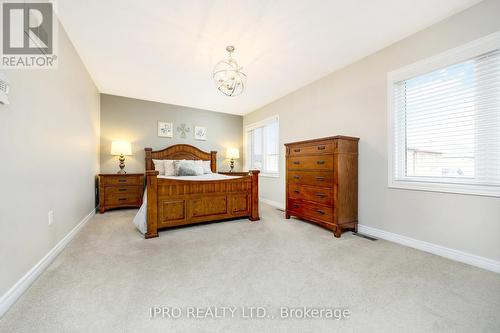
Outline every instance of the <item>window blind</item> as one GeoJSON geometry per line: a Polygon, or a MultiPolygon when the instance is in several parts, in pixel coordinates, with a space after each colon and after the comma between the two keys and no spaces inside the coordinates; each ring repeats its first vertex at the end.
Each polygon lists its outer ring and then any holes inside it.
{"type": "Polygon", "coordinates": [[[500,186],[500,48],[465,61],[409,79],[396,82],[393,86],[394,128],[393,174],[394,180],[466,184],[485,186],[500,186]]]}
{"type": "Polygon", "coordinates": [[[260,123],[248,126],[246,130],[247,139],[246,141],[247,147],[248,169],[260,169],[263,174],[278,174],[279,170],[279,121],[277,117],[273,117],[260,123]]]}

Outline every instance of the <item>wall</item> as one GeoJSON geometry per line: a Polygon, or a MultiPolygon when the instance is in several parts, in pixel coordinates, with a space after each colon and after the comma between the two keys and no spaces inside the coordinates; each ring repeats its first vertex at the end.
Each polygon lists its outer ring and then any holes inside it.
{"type": "MultiPolygon", "coordinates": [[[[500,1],[491,0],[483,2],[418,33],[284,97],[244,117],[244,125],[249,124],[276,114],[280,115],[280,145],[288,142],[340,134],[360,137],[359,174],[359,222],[364,225],[500,261],[500,198],[393,189],[387,188],[387,174],[386,77],[388,72],[494,32],[500,30],[500,1]]],[[[284,166],[282,162],[280,179],[261,177],[260,190],[263,199],[284,204],[284,166]]],[[[284,160],[284,147],[281,152],[281,161],[284,160]]]]}
{"type": "Polygon", "coordinates": [[[61,25],[59,25],[59,64],[57,69],[45,70],[2,70],[10,81],[10,105],[0,105],[0,153],[1,159],[0,206],[0,297],[22,277],[86,216],[93,211],[95,200],[94,190],[95,178],[99,168],[99,93],[61,25]],[[48,226],[48,210],[54,210],[54,224],[48,226]]]}
{"type": "MultiPolygon", "coordinates": [[[[117,156],[110,156],[111,141],[116,140],[130,141],[132,145],[133,156],[127,156],[125,163],[127,172],[143,172],[145,168],[144,163],[144,147],[150,147],[154,150],[162,149],[175,144],[190,144],[205,151],[218,150],[218,171],[229,171],[228,161],[224,158],[227,147],[239,148],[241,153],[242,141],[242,116],[226,114],[179,106],[110,95],[101,94],[101,173],[114,173],[119,169],[117,156]],[[157,121],[173,122],[174,128],[174,138],[157,137],[157,121]],[[207,127],[207,141],[194,140],[193,130],[195,125],[207,127]],[[175,130],[182,122],[192,129],[185,139],[180,138],[180,134],[175,130]]],[[[235,164],[235,169],[240,170],[238,159],[235,164]]]]}

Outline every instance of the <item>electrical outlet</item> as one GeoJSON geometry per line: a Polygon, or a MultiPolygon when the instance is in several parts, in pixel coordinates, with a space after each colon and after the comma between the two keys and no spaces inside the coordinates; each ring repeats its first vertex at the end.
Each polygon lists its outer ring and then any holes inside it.
{"type": "Polygon", "coordinates": [[[51,209],[48,213],[48,224],[49,226],[53,224],[54,220],[54,214],[52,210],[51,209]]]}

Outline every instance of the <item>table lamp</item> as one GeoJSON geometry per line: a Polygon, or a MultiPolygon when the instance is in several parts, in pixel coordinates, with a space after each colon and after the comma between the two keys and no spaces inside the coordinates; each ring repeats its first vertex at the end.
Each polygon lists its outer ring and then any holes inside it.
{"type": "Polygon", "coordinates": [[[126,174],[124,160],[125,162],[125,155],[132,155],[131,146],[130,142],[122,141],[113,141],[111,145],[111,155],[118,155],[120,164],[119,163],[120,170],[116,173],[121,174],[126,174]]]}
{"type": "Polygon", "coordinates": [[[236,148],[228,148],[226,152],[226,158],[229,158],[230,160],[230,172],[233,172],[234,166],[234,159],[239,159],[239,150],[236,148]]]}

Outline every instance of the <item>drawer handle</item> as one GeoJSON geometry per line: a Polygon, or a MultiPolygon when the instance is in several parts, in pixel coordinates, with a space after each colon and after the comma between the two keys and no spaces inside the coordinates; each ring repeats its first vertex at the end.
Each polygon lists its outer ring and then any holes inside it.
{"type": "Polygon", "coordinates": [[[300,191],[299,190],[295,190],[292,192],[296,193],[300,193],[300,191]]]}
{"type": "Polygon", "coordinates": [[[117,200],[122,201],[128,200],[125,198],[120,198],[117,200]]]}
{"type": "Polygon", "coordinates": [[[316,212],[322,215],[325,215],[325,212],[321,210],[317,209],[316,212]]]}
{"type": "Polygon", "coordinates": [[[300,152],[302,150],[300,149],[294,149],[294,152],[300,152]]]}
{"type": "Polygon", "coordinates": [[[316,196],[322,198],[326,197],[326,194],[322,193],[316,193],[316,196]]]}
{"type": "Polygon", "coordinates": [[[326,179],[323,177],[316,177],[316,180],[319,181],[323,181],[326,179]]]}
{"type": "Polygon", "coordinates": [[[124,192],[128,190],[126,189],[119,189],[120,192],[124,192]]]}
{"type": "Polygon", "coordinates": [[[327,147],[323,146],[318,146],[317,149],[319,150],[323,150],[327,147]]]}
{"type": "Polygon", "coordinates": [[[299,161],[295,161],[294,160],[293,164],[297,165],[301,163],[299,161]]]}
{"type": "Polygon", "coordinates": [[[294,204],[293,206],[294,208],[298,208],[301,206],[297,204],[294,204]]]}
{"type": "Polygon", "coordinates": [[[326,163],[325,162],[324,160],[320,160],[316,162],[318,163],[317,164],[321,165],[326,163]]]}
{"type": "Polygon", "coordinates": [[[300,177],[299,176],[295,176],[292,178],[296,179],[300,179],[300,177]]]}
{"type": "Polygon", "coordinates": [[[125,179],[120,179],[117,181],[122,182],[127,182],[127,180],[125,179]]]}

